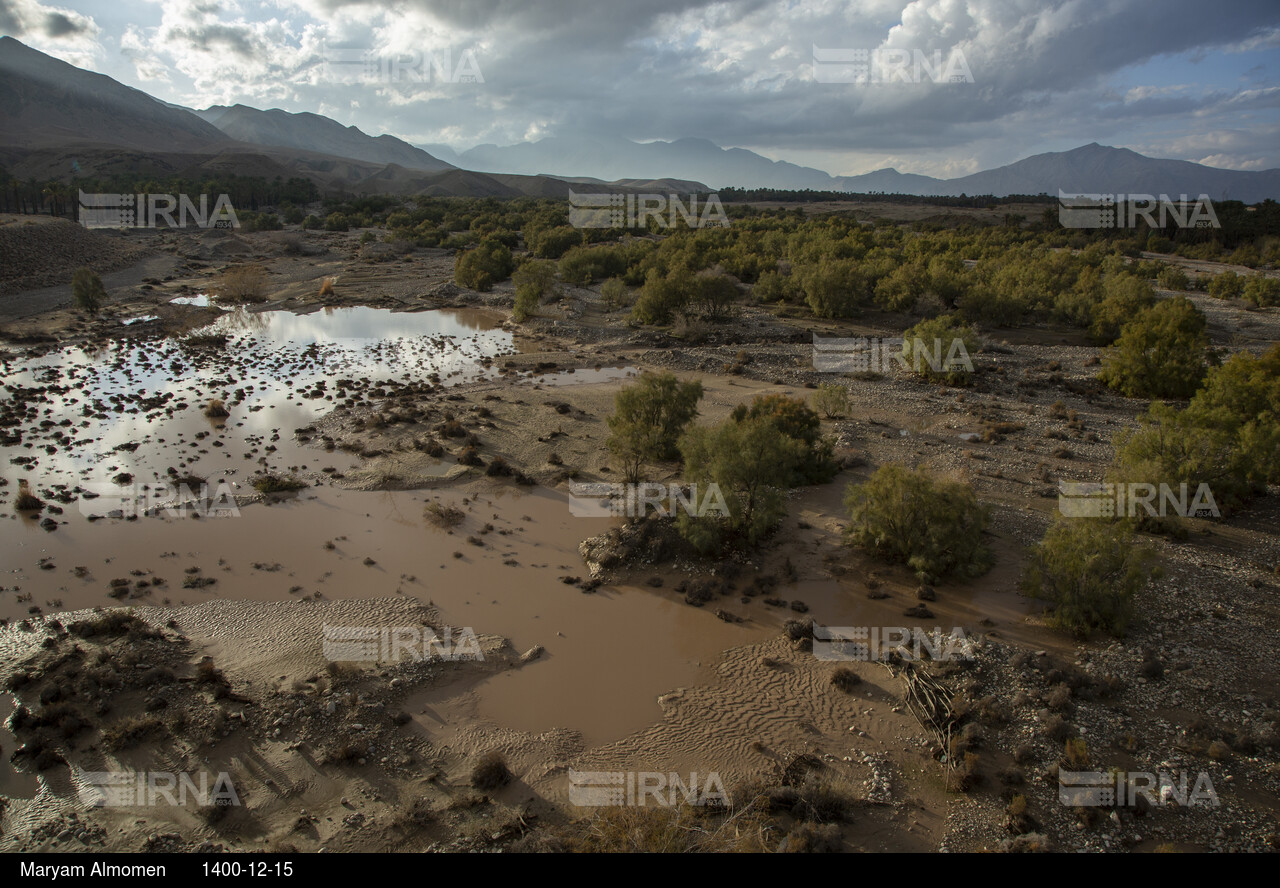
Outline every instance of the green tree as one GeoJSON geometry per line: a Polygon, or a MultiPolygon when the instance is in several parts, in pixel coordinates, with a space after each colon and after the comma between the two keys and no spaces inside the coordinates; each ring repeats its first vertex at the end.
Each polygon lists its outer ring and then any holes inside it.
{"type": "Polygon", "coordinates": [[[819,385],[812,398],[813,408],[824,416],[829,419],[845,416],[849,411],[849,395],[847,390],[844,386],[837,383],[819,385]]]}
{"type": "Polygon", "coordinates": [[[96,315],[106,295],[104,286],[99,276],[87,267],[83,267],[76,270],[73,276],[72,289],[75,302],[80,309],[91,315],[96,315]]]}
{"type": "Polygon", "coordinates": [[[481,240],[474,249],[460,253],[455,261],[455,280],[459,285],[482,292],[490,290],[494,284],[507,278],[513,272],[514,264],[510,249],[496,238],[486,237],[481,240]]]}
{"type": "Polygon", "coordinates": [[[1132,528],[1126,524],[1097,519],[1074,519],[1060,518],[1046,532],[1041,542],[1034,547],[1020,584],[1024,593],[1049,604],[1048,623],[1081,639],[1100,629],[1116,636],[1124,635],[1132,615],[1134,597],[1149,581],[1156,572],[1150,567],[1153,555],[1150,549],[1136,545],[1132,528]]]}
{"type": "Polygon", "coordinates": [[[978,501],[970,485],[935,478],[923,470],[910,470],[900,465],[891,464],[880,467],[864,484],[848,486],[845,499],[851,520],[847,533],[854,544],[882,559],[907,563],[922,581],[932,581],[948,576],[966,579],[982,575],[992,566],[993,556],[981,539],[990,511],[978,501]]]}
{"type": "Polygon", "coordinates": [[[767,419],[772,420],[781,432],[801,445],[803,457],[793,468],[789,483],[793,486],[827,482],[839,469],[832,457],[834,446],[831,440],[822,436],[821,420],[817,413],[806,404],[803,398],[795,398],[780,394],[758,395],[749,407],[744,404],[738,405],[730,416],[736,421],[767,419]]]}
{"type": "Polygon", "coordinates": [[[694,427],[681,439],[679,447],[684,460],[686,478],[697,485],[700,498],[711,483],[717,486],[729,515],[678,513],[678,524],[681,535],[703,553],[712,553],[740,543],[753,546],[772,530],[786,513],[785,492],[792,476],[805,454],[804,444],[786,434],[773,416],[759,415],[728,419],[713,427],[694,427]]]}
{"type": "Polygon", "coordinates": [[[1204,315],[1185,297],[1175,297],[1161,301],[1144,311],[1123,327],[1119,338],[1107,351],[1099,378],[1109,386],[1131,397],[1159,397],[1188,398],[1196,391],[1204,377],[1209,342],[1204,315]]]}
{"type": "Polygon", "coordinates": [[[516,286],[513,319],[520,324],[537,313],[538,306],[550,295],[554,293],[556,284],[556,265],[553,261],[537,259],[523,261],[512,276],[516,286]]]}
{"type": "Polygon", "coordinates": [[[971,356],[979,349],[979,341],[975,330],[955,315],[943,315],[936,318],[923,320],[903,333],[902,356],[913,373],[931,381],[953,385],[966,385],[973,377],[974,369],[971,356]]]}
{"type": "Polygon", "coordinates": [[[679,456],[678,442],[684,429],[697,414],[697,405],[704,393],[701,381],[682,382],[672,373],[657,374],[646,372],[634,383],[621,389],[615,397],[615,413],[606,420],[611,433],[606,443],[611,452],[622,461],[625,480],[634,483],[641,480],[641,470],[644,463],[671,460],[679,456]]]}
{"type": "Polygon", "coordinates": [[[628,293],[626,285],[620,278],[614,277],[608,279],[602,284],[601,291],[602,303],[607,311],[615,311],[626,306],[628,297],[628,293]]]}
{"type": "Polygon", "coordinates": [[[1107,275],[1102,285],[1102,300],[1094,306],[1089,331],[1091,339],[1100,346],[1110,344],[1119,336],[1123,326],[1142,310],[1152,305],[1155,300],[1155,293],[1147,282],[1126,273],[1114,273],[1107,275]]]}

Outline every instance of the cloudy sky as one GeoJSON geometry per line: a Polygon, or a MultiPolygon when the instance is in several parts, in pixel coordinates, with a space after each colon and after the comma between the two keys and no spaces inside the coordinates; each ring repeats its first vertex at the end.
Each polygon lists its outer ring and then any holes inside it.
{"type": "Polygon", "coordinates": [[[1092,142],[1235,169],[1280,168],[1280,4],[1274,0],[775,0],[631,0],[278,0],[256,3],[245,0],[0,0],[0,33],[174,103],[195,107],[235,103],[321,113],[374,134],[391,133],[416,144],[445,143],[458,149],[587,132],[645,141],[697,137],[849,176],[883,167],[949,177],[1092,142]]]}

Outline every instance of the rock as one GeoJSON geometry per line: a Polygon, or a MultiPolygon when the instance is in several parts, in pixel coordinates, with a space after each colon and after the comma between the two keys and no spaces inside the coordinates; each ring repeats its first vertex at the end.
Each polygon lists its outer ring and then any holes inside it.
{"type": "Polygon", "coordinates": [[[522,654],[519,658],[520,664],[526,664],[540,658],[545,650],[542,645],[537,644],[522,654]]]}
{"type": "Polygon", "coordinates": [[[936,601],[936,592],[931,586],[923,585],[916,590],[916,596],[918,600],[931,602],[936,601]]]}

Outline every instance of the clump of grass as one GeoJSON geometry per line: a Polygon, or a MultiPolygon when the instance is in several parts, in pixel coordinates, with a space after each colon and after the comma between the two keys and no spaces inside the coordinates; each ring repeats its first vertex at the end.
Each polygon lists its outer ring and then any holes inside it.
{"type": "Polygon", "coordinates": [[[226,406],[224,401],[220,399],[211,399],[204,408],[203,412],[206,417],[211,418],[224,418],[229,417],[230,413],[226,406]]]}
{"type": "Polygon", "coordinates": [[[144,741],[158,736],[167,731],[165,724],[153,714],[126,718],[103,729],[102,736],[104,745],[111,751],[117,752],[135,747],[144,741]]]}
{"type": "Polygon", "coordinates": [[[467,466],[481,467],[486,465],[479,455],[475,447],[469,446],[462,451],[458,457],[458,463],[467,466]]]}
{"type": "Polygon", "coordinates": [[[433,501],[426,506],[424,514],[428,521],[442,528],[453,528],[462,523],[465,518],[465,513],[460,509],[433,501]]]}
{"type": "Polygon", "coordinates": [[[504,458],[500,456],[495,456],[486,469],[485,475],[492,477],[509,476],[514,475],[514,469],[508,464],[504,458]]]}
{"type": "Polygon", "coordinates": [[[833,686],[846,693],[851,693],[862,681],[861,677],[851,669],[847,667],[839,667],[832,673],[830,681],[833,686]]]}
{"type": "Polygon", "coordinates": [[[498,789],[511,781],[512,775],[503,756],[498,751],[490,751],[481,756],[474,765],[471,774],[471,783],[474,788],[484,791],[490,791],[498,789]]]}
{"type": "Polygon", "coordinates": [[[26,479],[19,480],[19,487],[13,501],[13,506],[15,510],[20,512],[27,511],[38,511],[44,508],[44,502],[30,492],[29,483],[26,479]]]}
{"type": "Polygon", "coordinates": [[[320,297],[330,296],[334,294],[334,278],[325,278],[322,282],[319,292],[320,297]]]}
{"type": "Polygon", "coordinates": [[[255,478],[252,482],[252,486],[261,493],[266,494],[297,491],[308,487],[306,483],[292,475],[280,475],[268,473],[255,478]]]}

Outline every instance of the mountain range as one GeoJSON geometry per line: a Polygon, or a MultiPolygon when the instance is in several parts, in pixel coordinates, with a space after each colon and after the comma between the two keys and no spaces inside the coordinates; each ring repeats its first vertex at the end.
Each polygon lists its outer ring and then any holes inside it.
{"type": "Polygon", "coordinates": [[[240,104],[195,110],[163,102],[141,91],[50,57],[10,37],[1,37],[0,56],[0,164],[18,177],[59,178],[76,169],[84,176],[127,172],[157,177],[228,173],[266,177],[305,176],[329,192],[513,197],[523,195],[565,198],[569,191],[691,192],[731,187],[951,196],[1084,192],[1197,196],[1253,202],[1280,197],[1280,169],[1249,171],[1219,169],[1187,161],[1150,158],[1128,149],[1089,144],[1069,151],[1039,154],[1004,166],[949,180],[885,169],[854,176],[833,176],[819,169],[773,160],[743,148],[723,148],[706,139],[642,142],[597,134],[567,135],[504,146],[483,144],[460,153],[445,145],[415,145],[391,135],[373,136],[319,114],[257,109],[240,104]]]}

